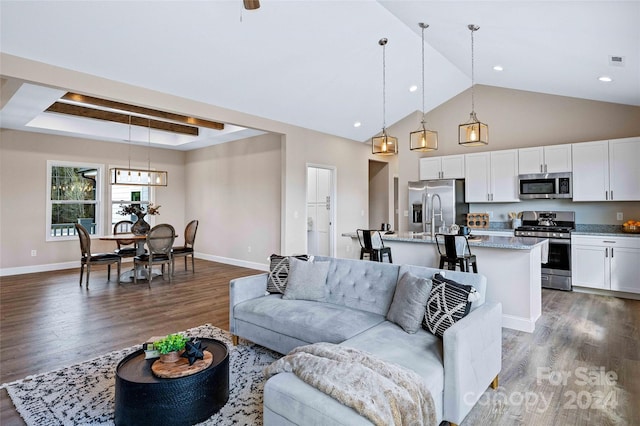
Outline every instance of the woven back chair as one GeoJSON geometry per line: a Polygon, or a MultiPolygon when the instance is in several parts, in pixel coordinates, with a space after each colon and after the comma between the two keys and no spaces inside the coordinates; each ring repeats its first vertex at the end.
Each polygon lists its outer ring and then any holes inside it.
{"type": "MultiPolygon", "coordinates": [[[[147,233],[146,242],[148,253],[141,255],[134,256],[134,264],[143,264],[146,268],[147,279],[150,286],[153,277],[152,270],[152,265],[161,264],[163,279],[164,277],[164,265],[168,264],[169,280],[171,283],[172,267],[172,249],[175,238],[175,229],[170,224],[160,224],[155,226],[147,233]]],[[[137,273],[134,276],[134,283],[137,283],[137,273]]]]}
{"type": "Polygon", "coordinates": [[[91,239],[88,231],[81,224],[74,224],[79,237],[81,253],[81,267],[79,284],[82,286],[82,281],[85,265],[87,269],[86,278],[86,288],[88,289],[89,280],[91,268],[92,265],[102,265],[106,264],[108,268],[108,273],[107,277],[110,281],[110,274],[111,264],[117,263],[118,282],[120,282],[121,264],[121,257],[114,253],[103,253],[91,254],[91,239]]]}
{"type": "MultiPolygon", "coordinates": [[[[185,228],[185,241],[184,246],[173,247],[172,253],[174,263],[176,257],[184,257],[184,264],[185,272],[187,269],[187,257],[191,256],[192,270],[195,273],[194,246],[198,225],[199,224],[198,220],[191,220],[185,228]]],[[[173,273],[175,273],[175,264],[172,264],[173,273]]]]}
{"type": "MultiPolygon", "coordinates": [[[[137,253],[136,249],[135,240],[116,240],[117,248],[115,251],[115,253],[122,257],[134,257],[137,253]]],[[[128,220],[124,220],[116,223],[113,228],[113,233],[114,235],[131,233],[131,227],[133,224],[133,222],[128,220]]]]}

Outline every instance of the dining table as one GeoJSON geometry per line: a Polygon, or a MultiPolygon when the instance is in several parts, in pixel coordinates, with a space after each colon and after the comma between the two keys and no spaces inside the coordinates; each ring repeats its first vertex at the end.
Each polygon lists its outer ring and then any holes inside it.
{"type": "MultiPolygon", "coordinates": [[[[111,241],[129,241],[133,240],[135,242],[136,250],[136,255],[139,256],[145,254],[145,245],[147,237],[146,235],[139,235],[131,233],[119,233],[117,234],[106,235],[99,237],[100,240],[111,241]]],[[[145,267],[141,264],[136,265],[134,261],[134,268],[121,274],[120,279],[121,281],[126,280],[134,281],[134,275],[137,275],[137,279],[146,279],[145,267]]],[[[160,275],[162,273],[155,271],[151,271],[154,276],[160,275]]]]}

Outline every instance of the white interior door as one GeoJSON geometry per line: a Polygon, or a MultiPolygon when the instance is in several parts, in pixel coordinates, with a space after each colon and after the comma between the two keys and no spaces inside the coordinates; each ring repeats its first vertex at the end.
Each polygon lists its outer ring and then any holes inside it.
{"type": "Polygon", "coordinates": [[[308,214],[307,223],[307,252],[311,255],[332,256],[333,252],[332,248],[333,242],[332,234],[333,226],[332,220],[333,216],[333,169],[309,166],[307,168],[307,210],[308,214]]]}

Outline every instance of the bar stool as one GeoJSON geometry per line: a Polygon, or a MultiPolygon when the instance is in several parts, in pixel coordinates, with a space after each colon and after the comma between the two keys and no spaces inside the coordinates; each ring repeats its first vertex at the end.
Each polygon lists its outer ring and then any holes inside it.
{"type": "Polygon", "coordinates": [[[470,272],[470,265],[474,273],[478,273],[476,256],[471,253],[467,237],[464,235],[436,234],[436,243],[440,258],[439,268],[443,269],[446,263],[448,270],[455,270],[458,265],[461,271],[466,272],[470,272]],[[442,242],[444,246],[444,254],[441,246],[442,242]]]}
{"type": "Polygon", "coordinates": [[[368,230],[358,229],[357,232],[358,239],[361,246],[360,260],[362,260],[365,254],[368,254],[370,260],[379,262],[383,262],[385,254],[388,258],[390,263],[392,263],[391,247],[385,247],[380,232],[377,230],[368,230]]]}

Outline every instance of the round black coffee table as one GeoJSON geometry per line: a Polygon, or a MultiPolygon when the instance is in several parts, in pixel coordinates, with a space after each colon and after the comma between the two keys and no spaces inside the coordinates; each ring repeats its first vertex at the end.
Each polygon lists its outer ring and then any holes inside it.
{"type": "Polygon", "coordinates": [[[218,411],[229,399],[229,358],[226,344],[216,340],[201,338],[202,343],[213,356],[213,362],[208,368],[188,376],[170,379],[156,377],[151,370],[151,366],[157,359],[145,359],[144,350],[139,350],[125,357],[116,368],[115,405],[115,425],[147,424],[160,425],[192,425],[206,420],[218,411]]]}

